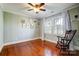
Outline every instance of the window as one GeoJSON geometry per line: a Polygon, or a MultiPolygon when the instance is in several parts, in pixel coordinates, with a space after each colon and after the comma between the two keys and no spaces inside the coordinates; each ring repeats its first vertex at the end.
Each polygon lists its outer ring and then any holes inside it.
{"type": "Polygon", "coordinates": [[[44,32],[47,34],[51,34],[52,32],[52,24],[51,20],[46,20],[44,23],[44,32]]]}
{"type": "Polygon", "coordinates": [[[64,18],[62,17],[58,17],[60,18],[57,18],[54,20],[55,24],[53,33],[56,35],[63,35],[64,31],[63,25],[64,27],[64,21],[63,23],[64,18]]]}
{"type": "Polygon", "coordinates": [[[33,29],[34,29],[36,25],[37,22],[32,19],[28,20],[27,18],[27,20],[23,20],[21,21],[23,29],[30,29],[28,30],[33,29]]]}
{"type": "Polygon", "coordinates": [[[68,24],[70,24],[67,16],[67,13],[62,13],[55,15],[51,17],[44,19],[44,33],[53,35],[62,36],[64,35],[65,31],[69,28],[68,24]]]}

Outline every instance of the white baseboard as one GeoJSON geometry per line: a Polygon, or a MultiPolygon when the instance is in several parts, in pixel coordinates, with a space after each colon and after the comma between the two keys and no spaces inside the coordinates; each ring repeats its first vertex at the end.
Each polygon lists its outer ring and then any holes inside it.
{"type": "MultiPolygon", "coordinates": [[[[9,45],[19,43],[32,40],[38,39],[42,39],[43,38],[40,37],[36,38],[30,39],[17,41],[13,42],[10,42],[6,43],[1,46],[0,47],[0,52],[1,52],[3,47],[9,45]]],[[[56,43],[58,42],[48,39],[44,39],[45,40],[51,42],[56,43]]],[[[74,46],[75,50],[79,50],[79,47],[78,46],[74,46]]]]}
{"type": "Polygon", "coordinates": [[[5,46],[3,45],[1,46],[0,47],[0,52],[1,52],[3,47],[5,46]]]}
{"type": "Polygon", "coordinates": [[[50,42],[57,43],[57,41],[54,41],[49,39],[45,39],[45,40],[50,42]]]}
{"type": "MultiPolygon", "coordinates": [[[[1,46],[0,47],[0,52],[1,52],[3,47],[9,45],[19,43],[32,40],[39,39],[43,39],[41,37],[37,37],[37,38],[30,39],[17,41],[13,42],[9,42],[4,44],[1,46]]],[[[52,42],[57,43],[57,42],[52,40],[46,39],[44,40],[52,42]]]]}
{"type": "Polygon", "coordinates": [[[4,46],[10,45],[13,44],[19,43],[32,40],[38,39],[42,39],[40,37],[36,37],[38,38],[28,39],[22,40],[13,42],[9,42],[4,44],[4,46]]]}
{"type": "Polygon", "coordinates": [[[5,43],[1,46],[0,47],[0,52],[1,52],[3,47],[9,45],[19,43],[32,40],[39,39],[41,39],[41,37],[37,37],[37,38],[30,39],[17,41],[13,42],[9,42],[5,43]]]}

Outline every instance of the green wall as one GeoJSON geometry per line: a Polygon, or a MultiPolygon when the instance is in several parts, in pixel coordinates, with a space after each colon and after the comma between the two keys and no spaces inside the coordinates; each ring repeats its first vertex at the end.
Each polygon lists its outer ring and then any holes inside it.
{"type": "Polygon", "coordinates": [[[3,13],[1,9],[0,7],[0,52],[3,46],[3,13]]]}
{"type": "Polygon", "coordinates": [[[33,19],[28,17],[28,18],[24,16],[18,15],[12,13],[6,12],[4,12],[4,43],[15,42],[24,40],[28,40],[36,38],[40,37],[39,36],[39,31],[38,24],[38,20],[37,19],[33,19]],[[35,24],[35,27],[28,29],[26,24],[22,27],[22,23],[20,22],[23,20],[25,20],[25,23],[30,23],[29,22],[32,24],[31,22],[35,23],[34,22],[35,21],[36,21],[35,24]]]}
{"type": "Polygon", "coordinates": [[[77,31],[75,36],[73,40],[74,49],[76,49],[78,46],[79,48],[79,7],[76,7],[70,10],[69,11],[71,21],[72,29],[76,29],[77,31]],[[78,15],[78,18],[75,18],[75,15],[78,15]],[[75,47],[76,45],[76,48],[75,47]]]}

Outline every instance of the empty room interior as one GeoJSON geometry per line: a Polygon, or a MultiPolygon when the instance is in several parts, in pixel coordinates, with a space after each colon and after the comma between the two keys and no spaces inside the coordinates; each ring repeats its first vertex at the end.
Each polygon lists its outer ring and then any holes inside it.
{"type": "Polygon", "coordinates": [[[0,3],[0,56],[79,56],[79,4],[77,3],[0,3]]]}

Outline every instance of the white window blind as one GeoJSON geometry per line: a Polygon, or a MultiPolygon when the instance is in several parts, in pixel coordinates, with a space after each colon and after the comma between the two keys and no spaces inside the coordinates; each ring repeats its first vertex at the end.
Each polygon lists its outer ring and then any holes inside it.
{"type": "Polygon", "coordinates": [[[48,18],[45,18],[44,21],[44,33],[49,34],[58,35],[63,36],[64,35],[66,30],[69,29],[69,21],[68,16],[66,11],[65,13],[61,13],[48,18]]]}

